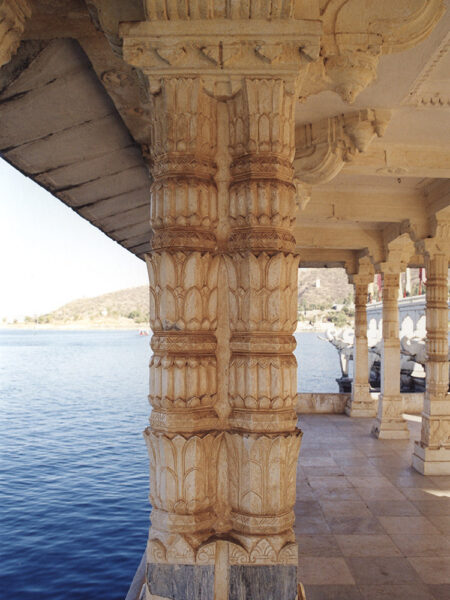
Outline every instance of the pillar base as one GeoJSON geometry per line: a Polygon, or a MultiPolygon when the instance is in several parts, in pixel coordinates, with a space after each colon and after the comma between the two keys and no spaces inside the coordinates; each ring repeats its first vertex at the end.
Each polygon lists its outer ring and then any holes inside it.
{"type": "Polygon", "coordinates": [[[406,421],[401,418],[382,421],[377,417],[371,431],[373,436],[379,439],[409,439],[410,433],[406,421]]]}
{"type": "Polygon", "coordinates": [[[264,598],[268,600],[304,600],[304,593],[301,585],[297,583],[297,565],[229,565],[227,589],[222,589],[215,595],[215,565],[167,564],[149,563],[147,567],[147,576],[145,600],[211,600],[216,597],[225,600],[254,600],[260,598],[264,598]]]}
{"type": "Polygon", "coordinates": [[[412,459],[412,465],[415,470],[424,475],[431,476],[450,475],[450,448],[435,448],[423,447],[420,442],[415,442],[414,451],[412,459]]]}
{"type": "Polygon", "coordinates": [[[165,538],[165,545],[158,539],[149,540],[146,553],[145,600],[255,600],[261,598],[268,600],[303,600],[302,592],[297,580],[298,560],[298,552],[293,533],[283,532],[290,539],[283,545],[283,534],[272,536],[240,536],[246,542],[243,546],[239,540],[234,541],[210,538],[194,549],[187,540],[192,542],[195,538],[173,535],[165,538]]]}
{"type": "Polygon", "coordinates": [[[356,394],[352,394],[352,398],[347,403],[345,407],[345,413],[347,416],[359,418],[376,417],[378,404],[378,394],[372,394],[366,389],[364,390],[358,390],[356,394]]]}

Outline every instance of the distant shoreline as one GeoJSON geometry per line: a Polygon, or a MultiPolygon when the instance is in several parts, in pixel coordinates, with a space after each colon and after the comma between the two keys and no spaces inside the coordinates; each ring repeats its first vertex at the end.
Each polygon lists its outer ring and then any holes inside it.
{"type": "MultiPolygon", "coordinates": [[[[149,324],[143,323],[134,325],[128,324],[119,324],[76,322],[78,323],[62,324],[50,323],[38,324],[30,323],[0,324],[0,331],[16,330],[35,331],[127,331],[146,331],[151,333],[149,324]]],[[[322,333],[328,329],[332,324],[328,323],[318,323],[313,326],[299,320],[295,333],[306,332],[313,332],[322,333]]]]}
{"type": "Polygon", "coordinates": [[[18,324],[0,324],[0,330],[4,331],[9,330],[43,331],[49,330],[58,331],[139,331],[150,331],[149,325],[136,324],[135,326],[127,325],[91,324],[85,324],[85,323],[74,326],[73,324],[67,324],[61,325],[48,323],[46,324],[16,323],[18,324]]]}

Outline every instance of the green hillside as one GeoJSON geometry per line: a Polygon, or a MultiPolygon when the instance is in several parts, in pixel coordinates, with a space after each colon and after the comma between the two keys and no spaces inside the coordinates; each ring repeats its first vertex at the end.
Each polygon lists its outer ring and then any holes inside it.
{"type": "MultiPolygon", "coordinates": [[[[79,326],[133,327],[137,325],[148,327],[149,309],[148,286],[125,289],[91,298],[82,298],[71,302],[50,313],[38,317],[38,323],[45,324],[79,326]]],[[[299,307],[327,309],[335,303],[341,303],[348,302],[352,296],[352,287],[348,283],[344,269],[300,269],[299,274],[299,307]]],[[[28,316],[27,321],[33,321],[28,316]]]]}
{"type": "Polygon", "coordinates": [[[91,323],[105,325],[117,324],[124,327],[136,324],[148,325],[149,313],[149,299],[147,286],[134,287],[91,298],[78,299],[67,304],[50,313],[39,317],[37,322],[44,323],[62,324],[75,323],[91,323]]]}

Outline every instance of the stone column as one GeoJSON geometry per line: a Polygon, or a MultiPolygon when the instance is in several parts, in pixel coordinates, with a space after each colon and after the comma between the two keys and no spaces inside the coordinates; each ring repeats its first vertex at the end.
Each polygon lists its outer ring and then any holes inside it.
{"type": "Polygon", "coordinates": [[[412,464],[416,470],[425,475],[450,475],[450,397],[448,393],[449,381],[448,344],[448,254],[439,248],[435,248],[426,253],[427,284],[426,289],[426,320],[427,334],[426,345],[427,351],[426,374],[426,388],[422,421],[421,440],[415,444],[412,464]]]}
{"type": "Polygon", "coordinates": [[[376,405],[370,394],[369,375],[369,365],[367,331],[367,316],[366,307],[368,295],[368,286],[371,280],[355,275],[353,279],[355,294],[355,335],[353,355],[353,359],[354,369],[352,387],[352,394],[350,404],[346,406],[345,411],[347,415],[354,417],[372,417],[376,416],[376,405]]]}
{"type": "Polygon", "coordinates": [[[145,437],[150,457],[150,478],[151,526],[147,548],[147,582],[149,598],[159,597],[191,600],[214,598],[214,549],[204,544],[213,534],[219,508],[217,498],[217,471],[222,437],[220,417],[215,408],[217,393],[216,333],[218,317],[218,266],[215,229],[218,221],[217,191],[214,179],[217,142],[216,101],[206,94],[198,77],[172,77],[153,81],[150,98],[153,117],[151,121],[150,144],[146,151],[153,180],[150,195],[150,220],[153,231],[152,250],[147,257],[150,286],[150,320],[153,333],[151,344],[153,354],[150,364],[150,402],[153,409],[145,437]]]}
{"type": "Polygon", "coordinates": [[[383,337],[381,363],[381,390],[376,421],[372,429],[372,434],[379,438],[386,439],[409,439],[409,431],[407,424],[402,415],[403,411],[403,403],[400,393],[400,347],[398,309],[399,272],[383,271],[383,294],[382,333],[383,337]]]}
{"type": "Polygon", "coordinates": [[[150,371],[151,428],[144,433],[149,447],[152,520],[147,549],[146,600],[252,600],[262,598],[297,599],[297,547],[293,533],[296,469],[302,432],[296,429],[297,364],[293,354],[297,319],[297,261],[293,232],[296,204],[293,176],[295,106],[301,82],[312,58],[320,54],[320,24],[312,19],[299,20],[283,7],[286,18],[277,20],[271,6],[264,18],[258,9],[244,18],[234,4],[227,5],[231,18],[210,19],[210,10],[201,11],[202,21],[175,17],[180,4],[172,3],[169,13],[157,10],[151,21],[123,25],[125,60],[142,70],[150,97],[148,159],[153,178],[151,197],[152,251],[147,259],[150,277],[152,342],[153,354],[150,371]]]}
{"type": "Polygon", "coordinates": [[[229,194],[231,229],[226,257],[228,277],[231,336],[230,344],[229,397],[232,408],[229,431],[225,434],[228,452],[231,514],[230,549],[230,599],[271,597],[283,600],[294,600],[297,593],[297,549],[293,532],[295,493],[295,477],[301,434],[296,428],[297,364],[294,354],[297,307],[298,258],[295,254],[295,240],[292,233],[295,216],[295,187],[293,183],[295,80],[282,78],[247,78],[238,93],[228,101],[231,162],[231,182],[229,194]]]}

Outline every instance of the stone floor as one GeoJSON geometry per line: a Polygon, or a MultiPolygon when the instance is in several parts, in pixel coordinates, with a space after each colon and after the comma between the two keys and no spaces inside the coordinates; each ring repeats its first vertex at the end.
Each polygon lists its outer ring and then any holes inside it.
{"type": "MultiPolygon", "coordinates": [[[[304,432],[297,477],[296,528],[299,548],[299,577],[305,587],[307,600],[450,600],[450,477],[424,477],[410,468],[413,442],[378,440],[369,436],[372,419],[352,419],[342,415],[305,415],[300,418],[300,426],[304,432]]],[[[411,440],[419,439],[420,423],[418,417],[411,416],[407,419],[412,433],[411,440]]]]}

